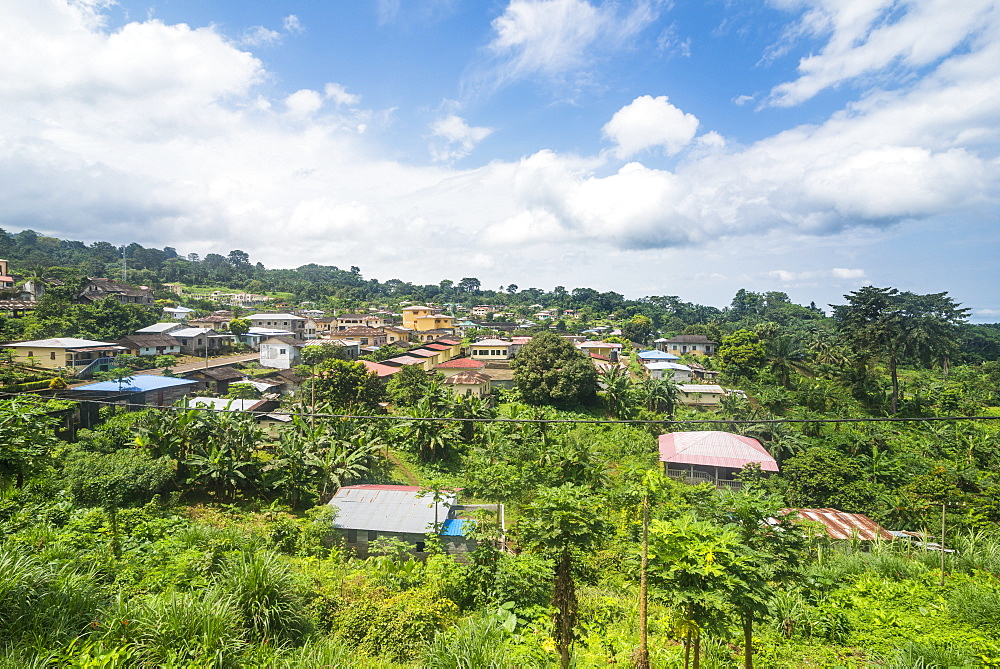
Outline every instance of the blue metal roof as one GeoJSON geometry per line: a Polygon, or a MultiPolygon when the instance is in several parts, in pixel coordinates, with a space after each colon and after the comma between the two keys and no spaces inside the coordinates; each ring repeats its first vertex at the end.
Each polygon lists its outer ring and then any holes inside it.
{"type": "Polygon", "coordinates": [[[666,360],[666,361],[679,359],[679,356],[656,350],[647,350],[643,351],[639,351],[637,355],[640,359],[649,360],[666,360]]]}
{"type": "Polygon", "coordinates": [[[73,390],[88,391],[99,391],[103,392],[112,391],[145,392],[198,383],[198,381],[178,378],[152,375],[135,375],[129,380],[120,384],[116,381],[108,381],[98,382],[75,388],[73,390]]]}
{"type": "Polygon", "coordinates": [[[442,525],[441,536],[465,536],[465,527],[467,523],[471,529],[474,522],[474,520],[468,519],[446,519],[442,525]]]}

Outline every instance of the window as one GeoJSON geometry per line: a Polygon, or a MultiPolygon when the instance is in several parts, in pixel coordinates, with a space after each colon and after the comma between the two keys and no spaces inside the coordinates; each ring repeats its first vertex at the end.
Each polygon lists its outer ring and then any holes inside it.
{"type": "Polygon", "coordinates": [[[347,543],[357,543],[357,529],[349,529],[347,532],[347,543]]]}
{"type": "Polygon", "coordinates": [[[417,552],[423,552],[425,549],[425,542],[416,542],[415,544],[415,548],[417,552]]]}
{"type": "Polygon", "coordinates": [[[50,352],[50,360],[56,360],[56,354],[53,350],[53,352],[50,352]]]}
{"type": "Polygon", "coordinates": [[[373,530],[368,530],[367,533],[367,540],[370,542],[374,541],[379,538],[378,537],[378,532],[373,530]]]}
{"type": "Polygon", "coordinates": [[[286,349],[282,348],[278,350],[280,355],[285,355],[287,351],[286,349]]]}

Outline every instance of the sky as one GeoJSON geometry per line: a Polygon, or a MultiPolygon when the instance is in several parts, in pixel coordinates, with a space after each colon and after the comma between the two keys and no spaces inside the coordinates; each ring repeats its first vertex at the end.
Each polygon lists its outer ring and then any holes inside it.
{"type": "Polygon", "coordinates": [[[842,303],[844,294],[869,283],[922,293],[945,291],[973,311],[973,322],[1000,322],[1000,155],[1000,0],[477,0],[358,0],[0,0],[0,228],[81,240],[176,248],[181,254],[244,251],[270,268],[311,263],[360,267],[365,277],[429,283],[476,276],[484,287],[587,287],[628,296],[676,295],[687,301],[726,307],[738,289],[786,292],[796,303],[842,303]]]}

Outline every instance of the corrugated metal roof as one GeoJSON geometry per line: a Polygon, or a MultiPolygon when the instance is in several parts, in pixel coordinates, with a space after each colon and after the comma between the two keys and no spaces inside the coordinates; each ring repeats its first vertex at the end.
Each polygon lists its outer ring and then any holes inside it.
{"type": "Polygon", "coordinates": [[[174,387],[197,384],[197,381],[180,378],[151,375],[136,375],[126,381],[128,386],[120,387],[118,381],[107,381],[92,383],[73,389],[79,391],[122,391],[145,392],[174,387]]]}
{"type": "MultiPolygon", "coordinates": [[[[402,533],[425,533],[435,520],[434,502],[431,495],[417,497],[421,489],[414,486],[360,485],[341,487],[329,504],[339,510],[335,522],[336,528],[402,533]]],[[[453,494],[438,504],[438,523],[448,520],[449,508],[457,503],[457,496],[453,494]]]]}
{"type": "Polygon", "coordinates": [[[764,471],[779,471],[776,461],[758,441],[749,437],[718,431],[705,431],[703,432],[677,432],[661,435],[659,439],[660,460],[667,463],[704,465],[739,469],[751,462],[759,463],[764,471]]]}
{"type": "Polygon", "coordinates": [[[467,526],[471,528],[474,524],[473,519],[449,519],[444,521],[440,535],[443,536],[464,536],[467,526]]]}
{"type": "Polygon", "coordinates": [[[822,508],[818,509],[782,509],[781,513],[786,514],[796,512],[801,519],[819,522],[825,526],[827,533],[831,538],[844,540],[853,538],[855,536],[862,540],[873,540],[877,538],[892,540],[894,536],[888,531],[863,514],[846,513],[832,508],[822,508]]]}

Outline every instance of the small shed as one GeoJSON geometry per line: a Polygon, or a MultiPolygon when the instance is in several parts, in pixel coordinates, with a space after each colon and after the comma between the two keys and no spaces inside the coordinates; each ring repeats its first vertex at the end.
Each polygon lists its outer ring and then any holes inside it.
{"type": "Polygon", "coordinates": [[[848,513],[831,508],[825,508],[811,509],[807,508],[791,509],[780,509],[782,514],[796,513],[801,520],[821,523],[824,527],[828,536],[833,539],[848,540],[856,538],[863,541],[872,541],[877,539],[894,540],[894,535],[864,514],[848,513]]]}
{"type": "Polygon", "coordinates": [[[139,374],[125,378],[120,381],[108,381],[98,382],[76,387],[72,390],[79,396],[91,392],[95,398],[99,395],[107,393],[131,393],[128,403],[155,406],[169,406],[200,387],[199,381],[187,379],[154,375],[139,374]]]}
{"type": "Polygon", "coordinates": [[[659,437],[659,453],[666,474],[693,483],[708,482],[717,486],[738,487],[738,482],[731,478],[749,463],[758,463],[764,472],[779,472],[777,462],[755,438],[718,431],[669,432],[659,437]]]}
{"type": "Polygon", "coordinates": [[[338,512],[333,526],[344,539],[348,547],[354,549],[360,557],[368,554],[371,543],[381,538],[394,538],[413,545],[414,554],[424,557],[427,534],[436,521],[440,526],[440,531],[450,552],[462,553],[474,550],[475,542],[462,534],[465,523],[451,522],[465,519],[456,518],[457,495],[455,491],[445,491],[445,499],[435,503],[431,494],[421,496],[422,488],[415,486],[367,484],[341,487],[329,503],[338,512]]]}

